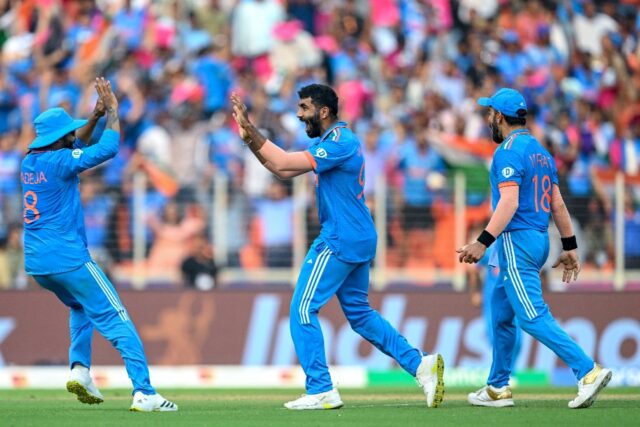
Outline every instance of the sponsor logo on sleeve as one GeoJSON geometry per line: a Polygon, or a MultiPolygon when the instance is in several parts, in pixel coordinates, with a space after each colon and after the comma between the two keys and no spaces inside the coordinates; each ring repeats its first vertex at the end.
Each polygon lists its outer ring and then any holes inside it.
{"type": "Polygon", "coordinates": [[[327,158],[327,154],[326,150],[322,148],[318,148],[316,151],[316,157],[321,158],[327,158]]]}
{"type": "Polygon", "coordinates": [[[514,175],[515,171],[512,167],[506,167],[502,169],[502,174],[504,178],[508,178],[514,175]]]}

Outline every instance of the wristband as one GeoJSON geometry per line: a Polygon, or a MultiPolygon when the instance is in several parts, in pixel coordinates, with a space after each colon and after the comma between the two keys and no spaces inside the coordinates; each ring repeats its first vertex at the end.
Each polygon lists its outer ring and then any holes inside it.
{"type": "Polygon", "coordinates": [[[575,235],[565,238],[561,238],[562,246],[563,250],[566,251],[577,249],[577,241],[575,235]]]}
{"type": "Polygon", "coordinates": [[[497,239],[491,234],[485,230],[483,230],[479,237],[478,236],[477,241],[481,243],[487,247],[487,248],[497,239]]]}

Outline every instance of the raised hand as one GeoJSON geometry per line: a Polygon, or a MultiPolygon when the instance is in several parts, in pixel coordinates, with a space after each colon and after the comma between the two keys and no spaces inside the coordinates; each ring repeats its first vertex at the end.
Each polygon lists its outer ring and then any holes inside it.
{"type": "Polygon", "coordinates": [[[232,106],[232,114],[235,120],[238,125],[241,138],[246,142],[250,140],[248,132],[246,128],[250,125],[250,121],[248,117],[246,105],[242,101],[236,92],[232,93],[230,98],[232,106]]]}
{"type": "Polygon", "coordinates": [[[99,97],[92,113],[92,117],[96,119],[98,119],[103,116],[106,112],[106,108],[104,104],[104,101],[99,97]]]}
{"type": "MultiPolygon", "coordinates": [[[[92,135],[98,121],[101,117],[105,115],[106,111],[105,103],[103,99],[98,92],[99,96],[96,102],[94,109],[88,119],[89,119],[87,125],[78,130],[76,134],[79,139],[85,144],[89,145],[91,142],[92,135]]],[[[94,85],[97,89],[97,79],[94,85]]]]}
{"type": "Polygon", "coordinates": [[[94,85],[98,94],[100,100],[103,104],[105,109],[108,114],[106,126],[106,129],[111,129],[119,132],[120,130],[118,107],[118,100],[112,89],[110,82],[102,77],[99,77],[95,79],[94,85]]]}
{"type": "Polygon", "coordinates": [[[117,98],[112,89],[110,82],[103,77],[97,77],[95,80],[94,85],[98,94],[99,98],[103,103],[106,110],[110,114],[117,111],[118,107],[118,102],[117,98]]]}
{"type": "Polygon", "coordinates": [[[562,265],[563,269],[563,282],[570,283],[573,277],[574,282],[576,280],[581,269],[579,258],[575,250],[570,251],[564,251],[560,254],[558,258],[552,267],[555,268],[562,265]]]}

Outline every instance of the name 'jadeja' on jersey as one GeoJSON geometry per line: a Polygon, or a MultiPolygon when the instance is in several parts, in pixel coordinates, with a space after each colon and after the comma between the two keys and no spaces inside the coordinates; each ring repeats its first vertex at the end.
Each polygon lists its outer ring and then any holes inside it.
{"type": "Polygon", "coordinates": [[[35,185],[43,183],[48,181],[43,171],[38,171],[34,172],[25,172],[21,173],[21,179],[23,184],[28,184],[35,185]]]}

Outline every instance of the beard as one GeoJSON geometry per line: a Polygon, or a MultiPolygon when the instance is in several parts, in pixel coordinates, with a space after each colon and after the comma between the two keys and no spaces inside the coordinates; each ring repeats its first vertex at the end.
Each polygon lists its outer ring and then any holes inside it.
{"type": "Polygon", "coordinates": [[[501,132],[497,123],[495,117],[494,118],[489,127],[490,127],[492,135],[492,139],[496,144],[500,144],[504,141],[504,137],[501,132]]]}
{"type": "Polygon", "coordinates": [[[316,112],[313,117],[307,120],[302,120],[306,125],[305,131],[310,138],[320,137],[322,133],[319,114],[320,113],[316,112]]]}
{"type": "Polygon", "coordinates": [[[63,146],[62,148],[68,149],[72,149],[74,146],[76,139],[76,137],[68,137],[64,139],[63,146]]]}

